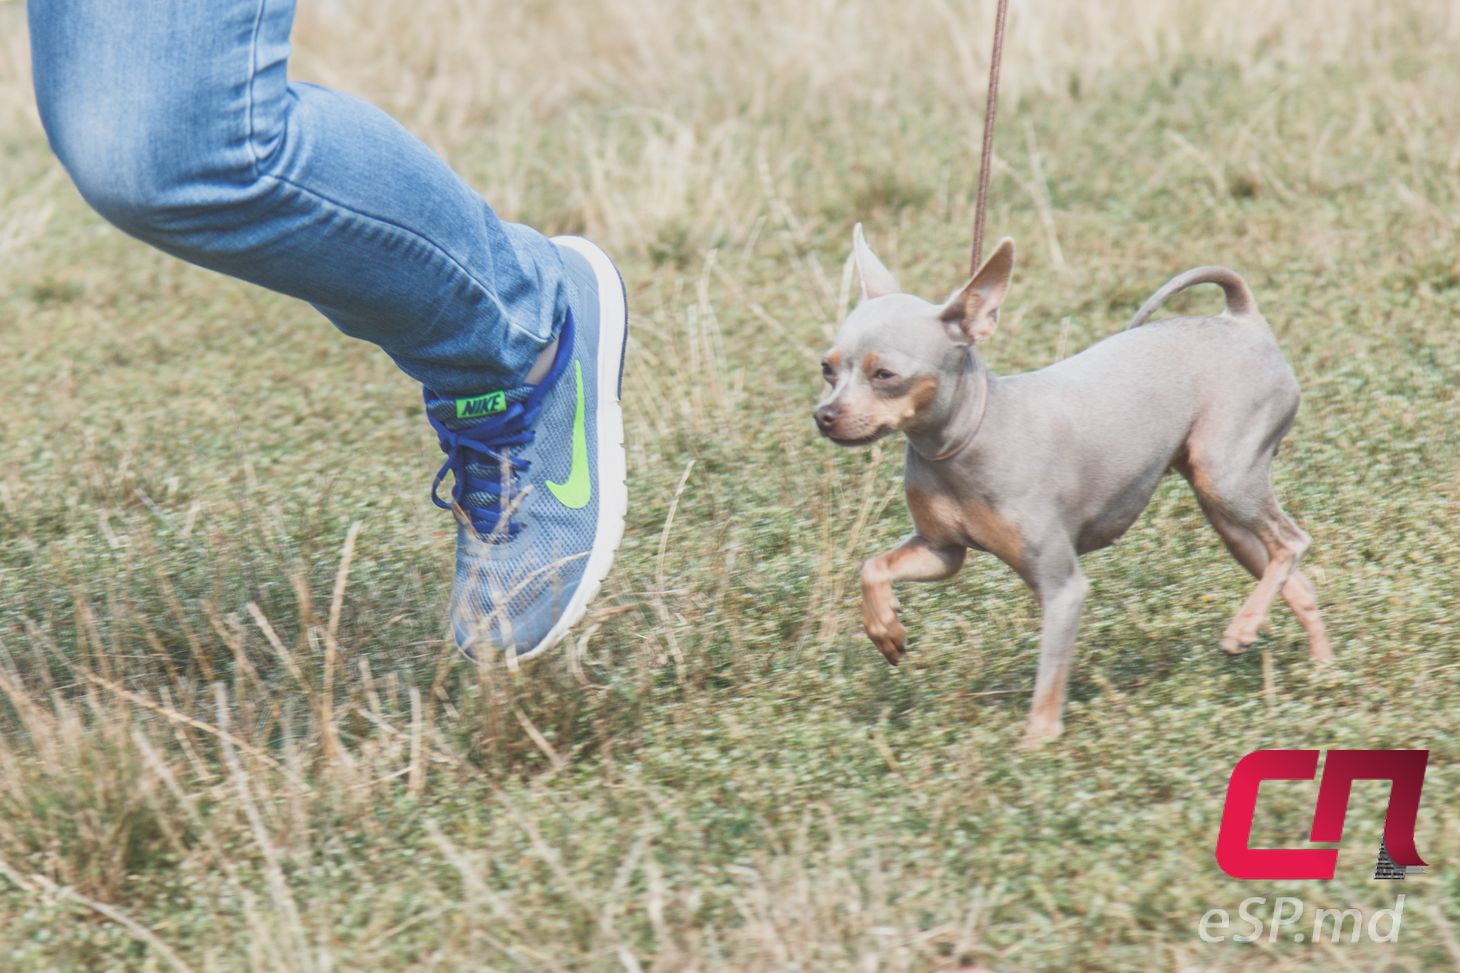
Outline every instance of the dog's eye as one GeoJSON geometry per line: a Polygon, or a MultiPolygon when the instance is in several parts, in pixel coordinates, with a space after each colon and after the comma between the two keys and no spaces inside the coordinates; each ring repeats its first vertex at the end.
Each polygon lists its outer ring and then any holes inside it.
{"type": "Polygon", "coordinates": [[[831,382],[834,380],[835,372],[832,366],[827,362],[821,362],[821,372],[823,377],[826,381],[831,382]]]}
{"type": "Polygon", "coordinates": [[[872,379],[879,381],[887,381],[896,378],[896,374],[886,369],[877,369],[872,375],[872,379]]]}

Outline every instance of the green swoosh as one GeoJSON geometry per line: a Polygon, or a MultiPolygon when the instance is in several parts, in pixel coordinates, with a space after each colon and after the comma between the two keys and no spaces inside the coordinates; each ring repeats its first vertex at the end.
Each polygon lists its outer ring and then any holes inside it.
{"type": "Polygon", "coordinates": [[[556,499],[569,509],[582,509],[590,502],[592,493],[586,432],[584,390],[581,364],[576,358],[574,364],[575,370],[576,404],[572,434],[571,455],[572,465],[567,479],[562,483],[547,481],[546,486],[556,499]]]}

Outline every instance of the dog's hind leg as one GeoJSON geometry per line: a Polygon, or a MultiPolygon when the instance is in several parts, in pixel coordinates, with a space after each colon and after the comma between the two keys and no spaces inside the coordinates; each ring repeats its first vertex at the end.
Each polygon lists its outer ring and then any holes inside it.
{"type": "MultiPolygon", "coordinates": [[[[1333,656],[1325,625],[1319,612],[1315,586],[1308,576],[1299,568],[1295,568],[1281,591],[1282,596],[1308,635],[1310,656],[1315,661],[1330,661],[1333,656]]],[[[1255,534],[1225,515],[1211,503],[1199,497],[1199,504],[1232,556],[1256,578],[1261,579],[1269,561],[1267,549],[1255,534]]]]}
{"type": "Polygon", "coordinates": [[[1259,630],[1270,610],[1272,602],[1288,583],[1296,571],[1301,558],[1311,544],[1311,538],[1286,515],[1274,497],[1269,496],[1260,511],[1249,518],[1234,518],[1257,537],[1267,551],[1268,561],[1255,588],[1223,634],[1220,645],[1224,651],[1234,654],[1244,651],[1257,641],[1259,630]]]}
{"type": "Polygon", "coordinates": [[[1282,509],[1272,491],[1269,476],[1270,451],[1266,450],[1255,462],[1223,466],[1205,461],[1196,453],[1175,464],[1192,485],[1204,510],[1236,559],[1258,578],[1258,583],[1224,633],[1219,646],[1233,655],[1244,651],[1254,643],[1275,599],[1281,592],[1310,635],[1310,654],[1316,659],[1331,658],[1331,649],[1317,609],[1313,585],[1297,568],[1312,539],[1282,509]]]}

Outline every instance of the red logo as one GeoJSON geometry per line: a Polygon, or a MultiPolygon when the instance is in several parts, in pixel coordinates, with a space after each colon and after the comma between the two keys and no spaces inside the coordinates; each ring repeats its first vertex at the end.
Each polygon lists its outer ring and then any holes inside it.
{"type": "MultiPolygon", "coordinates": [[[[1331,880],[1335,873],[1339,848],[1250,848],[1249,844],[1259,788],[1263,780],[1313,780],[1316,774],[1320,750],[1261,750],[1250,753],[1236,764],[1230,779],[1216,849],[1216,862],[1226,874],[1236,879],[1331,880]]],[[[1391,786],[1379,863],[1383,872],[1385,852],[1401,878],[1405,867],[1425,865],[1415,848],[1414,832],[1429,750],[1329,750],[1325,763],[1309,841],[1340,843],[1353,780],[1390,780],[1391,786]]]]}

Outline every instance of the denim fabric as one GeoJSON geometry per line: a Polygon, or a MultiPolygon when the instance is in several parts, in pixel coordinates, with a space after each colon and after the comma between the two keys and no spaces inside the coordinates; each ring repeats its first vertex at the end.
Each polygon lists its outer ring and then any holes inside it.
{"type": "Polygon", "coordinates": [[[545,237],[525,226],[504,222],[445,162],[383,112],[349,95],[287,79],[294,0],[28,0],[37,102],[50,143],[87,202],[118,228],[180,258],[309,301],[344,333],[380,345],[406,373],[443,395],[518,386],[540,352],[556,335],[568,307],[562,259],[545,237]]]}

